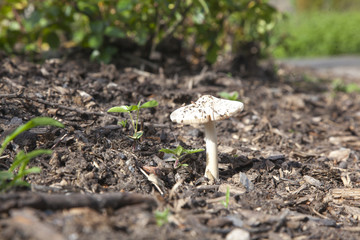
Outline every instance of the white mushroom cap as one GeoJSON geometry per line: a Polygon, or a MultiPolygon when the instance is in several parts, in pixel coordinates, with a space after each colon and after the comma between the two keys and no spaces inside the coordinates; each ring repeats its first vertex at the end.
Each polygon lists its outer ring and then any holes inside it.
{"type": "Polygon", "coordinates": [[[212,179],[218,180],[219,176],[217,153],[217,138],[216,134],[215,121],[225,119],[230,117],[243,110],[243,103],[236,101],[227,100],[221,99],[208,95],[204,95],[195,102],[191,104],[180,108],[174,111],[170,116],[171,120],[174,122],[186,124],[203,124],[205,128],[206,157],[206,163],[205,176],[211,180],[212,179]]]}
{"type": "Polygon", "coordinates": [[[196,101],[196,102],[180,108],[171,113],[170,118],[173,122],[187,124],[199,124],[206,123],[210,121],[214,121],[226,119],[242,111],[244,107],[243,103],[236,101],[221,99],[214,97],[210,95],[204,95],[196,101]]]}

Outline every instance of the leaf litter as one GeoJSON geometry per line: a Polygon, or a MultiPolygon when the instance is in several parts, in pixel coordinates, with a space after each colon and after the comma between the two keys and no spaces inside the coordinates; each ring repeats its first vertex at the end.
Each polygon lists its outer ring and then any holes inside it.
{"type": "Polygon", "coordinates": [[[123,68],[113,65],[103,65],[81,61],[50,59],[39,65],[18,59],[14,65],[11,58],[2,60],[0,91],[0,131],[2,140],[17,125],[10,124],[18,117],[24,122],[36,116],[54,117],[65,125],[65,129],[48,128],[23,137],[28,141],[15,141],[6,150],[0,161],[0,170],[5,170],[10,166],[18,147],[23,148],[30,144],[40,148],[53,148],[52,156],[40,156],[30,163],[30,167],[39,166],[42,173],[29,175],[26,179],[32,185],[31,189],[16,189],[1,195],[0,231],[4,239],[45,239],[51,234],[58,239],[231,239],[240,232],[248,239],[356,239],[360,231],[359,221],[360,177],[359,165],[360,149],[359,125],[360,121],[360,95],[353,93],[336,92],[331,86],[331,81],[319,80],[318,85],[313,82],[307,84],[300,73],[283,74],[276,80],[265,79],[266,75],[249,79],[234,75],[230,77],[219,70],[206,69],[199,74],[176,74],[167,68],[166,75],[147,72],[136,68],[123,68]],[[166,161],[160,149],[173,149],[180,145],[187,149],[203,148],[203,129],[195,129],[190,126],[179,126],[170,121],[169,114],[184,104],[189,104],[203,95],[209,94],[218,97],[217,92],[238,92],[238,99],[244,103],[244,110],[239,116],[217,123],[220,181],[212,185],[203,175],[205,168],[205,151],[185,156],[186,165],[175,169],[172,164],[166,161]],[[144,110],[139,124],[143,135],[136,147],[128,137],[132,129],[117,124],[120,119],[126,119],[126,115],[113,115],[106,112],[110,107],[154,100],[160,103],[158,107],[144,110]],[[59,193],[64,201],[55,208],[41,209],[41,202],[48,201],[59,193]],[[108,198],[112,194],[123,200],[121,207],[115,207],[108,198]],[[161,226],[157,223],[156,212],[169,211],[161,226]],[[231,194],[226,209],[223,204],[228,188],[231,194]],[[69,205],[69,201],[79,202],[79,195],[84,197],[80,205],[69,205]],[[91,207],[92,197],[96,197],[97,208],[91,207]],[[204,81],[202,75],[211,75],[211,81],[204,81]],[[33,225],[27,225],[25,221],[33,221],[33,225]],[[31,202],[21,200],[31,198],[31,202]]]}

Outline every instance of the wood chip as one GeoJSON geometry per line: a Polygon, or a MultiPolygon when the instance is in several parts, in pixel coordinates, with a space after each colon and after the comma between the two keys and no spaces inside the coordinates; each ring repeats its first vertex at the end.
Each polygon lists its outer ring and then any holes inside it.
{"type": "Polygon", "coordinates": [[[334,199],[339,199],[356,200],[360,200],[360,189],[358,188],[350,188],[352,189],[345,188],[343,189],[337,188],[331,190],[331,194],[334,199]]]}

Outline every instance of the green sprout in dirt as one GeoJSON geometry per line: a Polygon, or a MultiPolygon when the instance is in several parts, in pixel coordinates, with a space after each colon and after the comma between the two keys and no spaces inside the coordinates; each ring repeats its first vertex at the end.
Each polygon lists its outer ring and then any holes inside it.
{"type": "MultiPolygon", "coordinates": [[[[142,105],[140,100],[137,105],[132,105],[128,106],[124,105],[110,108],[107,112],[113,112],[128,113],[130,117],[131,123],[134,131],[132,136],[128,136],[132,139],[136,141],[140,139],[143,135],[143,131],[139,131],[138,128],[139,121],[140,115],[140,109],[146,108],[150,108],[158,106],[158,102],[156,100],[153,100],[146,102],[142,105]],[[136,111],[136,115],[135,119],[132,113],[134,111],[136,111]]],[[[124,127],[128,121],[124,120],[119,122],[119,126],[120,125],[124,127]]]]}
{"type": "Polygon", "coordinates": [[[223,91],[221,92],[219,92],[218,95],[222,98],[235,101],[239,101],[239,96],[238,92],[234,91],[230,93],[223,91]]]}
{"type": "Polygon", "coordinates": [[[192,154],[204,151],[204,149],[185,149],[181,146],[179,145],[177,148],[173,149],[167,149],[163,148],[158,151],[173,155],[173,157],[175,160],[174,168],[180,167],[183,166],[187,166],[187,164],[178,164],[180,160],[189,154],[192,154]]]}
{"type": "Polygon", "coordinates": [[[339,79],[335,79],[334,81],[333,79],[332,86],[334,91],[337,92],[354,93],[352,92],[359,93],[360,93],[360,86],[358,84],[354,83],[350,83],[346,84],[343,80],[339,79]]]}
{"type": "Polygon", "coordinates": [[[166,223],[168,222],[168,218],[170,214],[169,209],[167,208],[163,211],[158,211],[158,209],[155,213],[155,217],[157,225],[160,227],[166,223]]]}
{"type": "Polygon", "coordinates": [[[221,201],[221,202],[227,210],[229,206],[230,196],[230,189],[228,185],[226,192],[225,199],[225,201],[221,201]]]}
{"type": "MultiPolygon", "coordinates": [[[[6,171],[0,171],[0,191],[5,191],[15,186],[30,186],[24,179],[25,176],[32,173],[40,173],[40,168],[36,167],[26,168],[30,160],[35,157],[42,154],[50,154],[53,152],[51,150],[41,149],[37,149],[39,150],[34,150],[28,153],[26,153],[22,150],[18,152],[10,168],[6,171]]],[[[32,119],[26,123],[18,127],[16,130],[6,137],[0,148],[0,157],[8,145],[8,144],[20,134],[25,131],[38,126],[44,126],[49,125],[63,128],[65,126],[57,121],[51,118],[43,117],[38,117],[32,119]]]]}

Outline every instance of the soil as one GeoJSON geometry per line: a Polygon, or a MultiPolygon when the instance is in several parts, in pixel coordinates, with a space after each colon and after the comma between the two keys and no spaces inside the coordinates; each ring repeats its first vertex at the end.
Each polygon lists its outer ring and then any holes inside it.
{"type": "Polygon", "coordinates": [[[335,92],[331,87],[331,81],[320,79],[309,81],[303,74],[280,66],[276,78],[264,73],[256,77],[244,77],[215,68],[192,69],[185,65],[175,63],[151,72],[144,62],[130,66],[124,63],[104,65],[76,58],[68,59],[50,59],[40,63],[33,63],[17,57],[1,59],[0,78],[0,131],[2,139],[20,124],[38,116],[49,116],[65,124],[65,128],[43,127],[35,128],[15,139],[0,158],[0,170],[8,170],[18,150],[53,149],[52,155],[42,155],[31,160],[29,166],[41,167],[41,174],[29,174],[25,179],[31,184],[31,188],[16,188],[1,194],[0,221],[0,239],[74,239],[315,239],[359,239],[360,200],[360,95],[352,93],[335,92]],[[160,148],[176,148],[179,144],[186,149],[205,148],[203,127],[174,124],[168,116],[183,104],[188,104],[206,94],[217,96],[221,91],[230,92],[237,91],[246,109],[239,115],[217,123],[220,180],[206,179],[204,175],[206,160],[205,152],[188,155],[181,162],[188,164],[175,169],[168,154],[159,153],[160,148]],[[122,113],[107,113],[108,108],[136,103],[157,100],[160,106],[142,110],[140,114],[140,129],[145,132],[140,141],[136,142],[129,138],[133,131],[128,114],[122,113]],[[126,118],[128,122],[124,128],[117,123],[126,118]],[[226,200],[227,190],[231,196],[226,200]]]}

